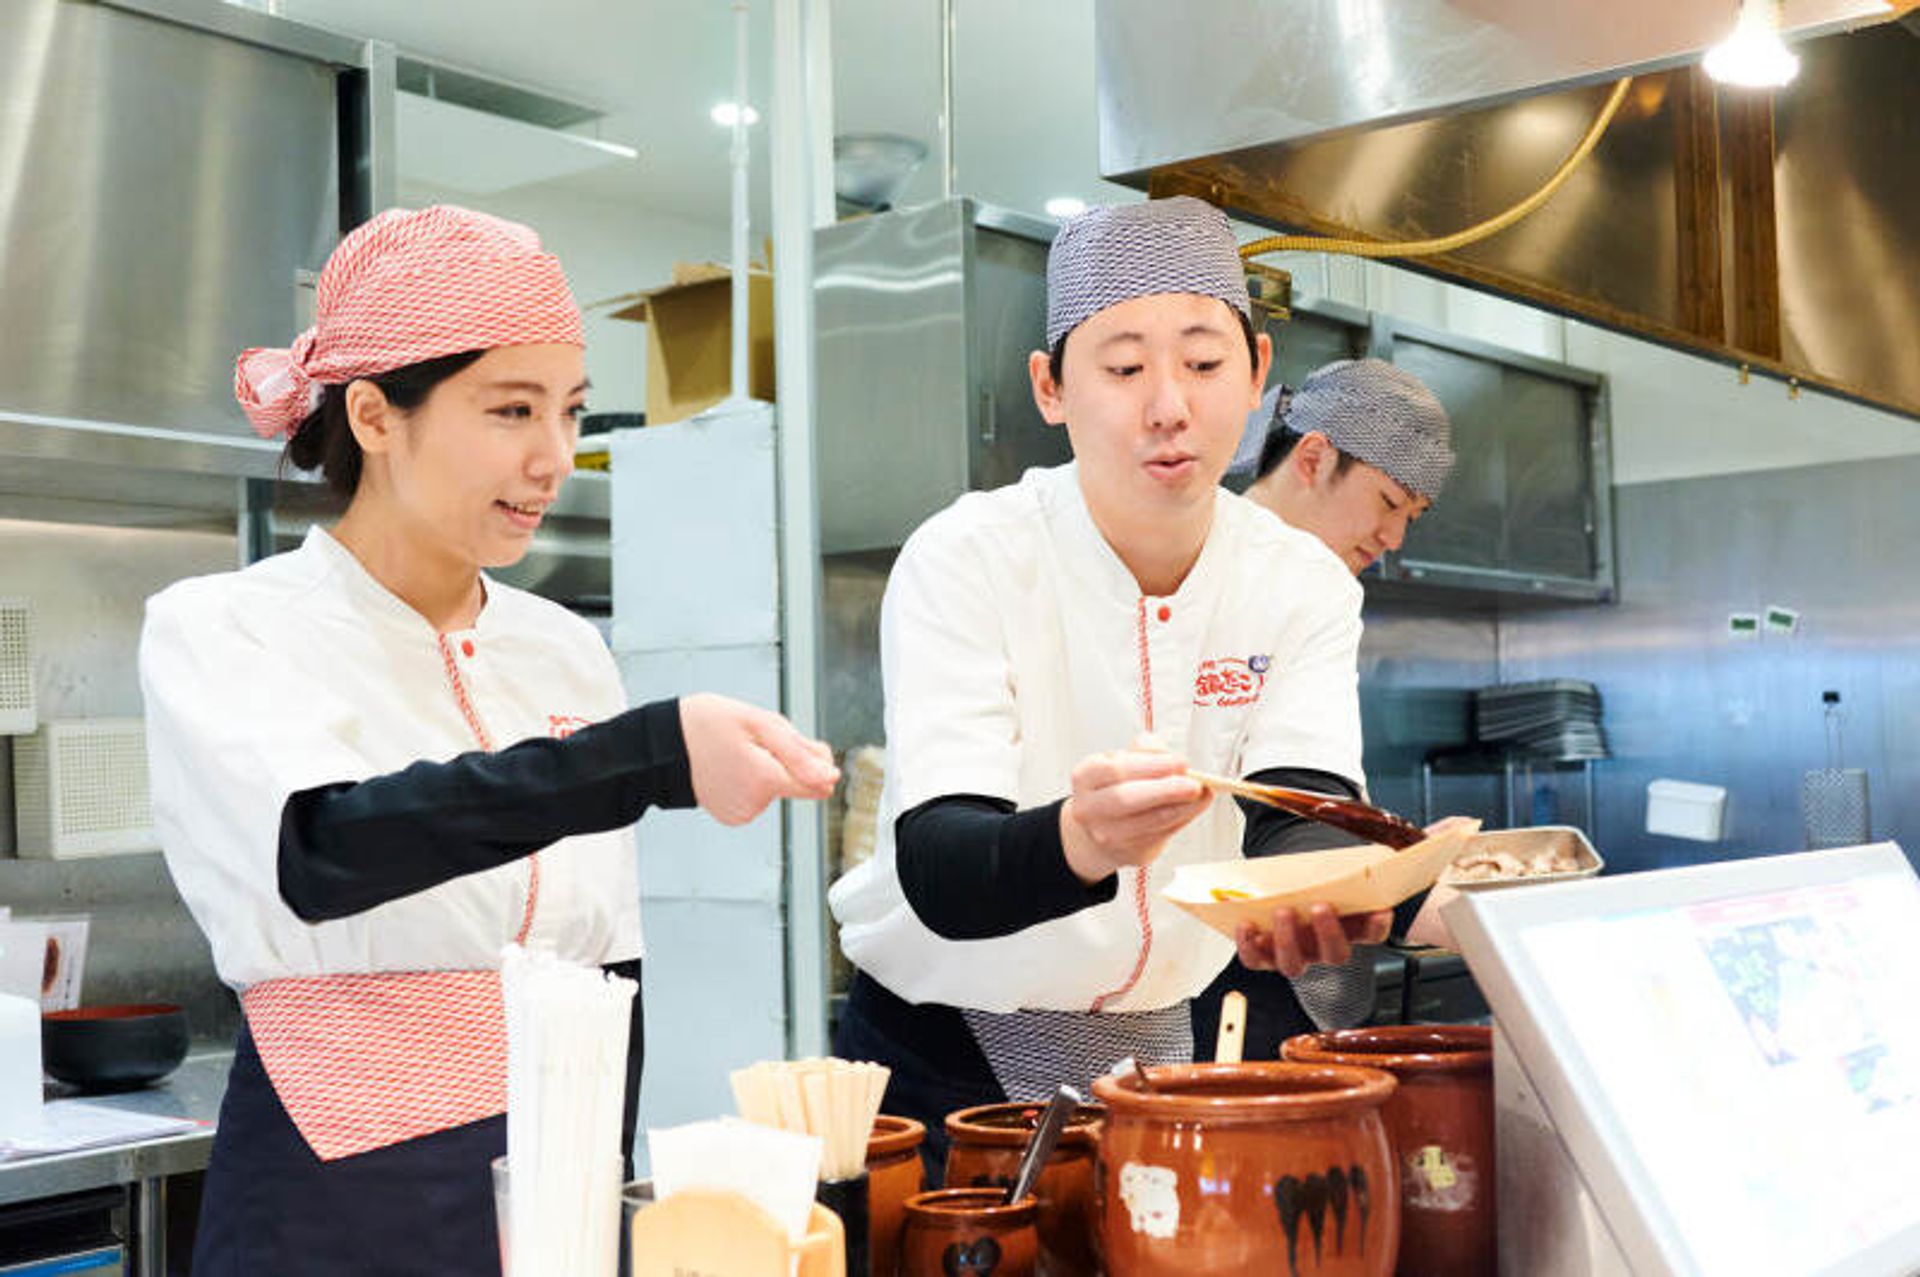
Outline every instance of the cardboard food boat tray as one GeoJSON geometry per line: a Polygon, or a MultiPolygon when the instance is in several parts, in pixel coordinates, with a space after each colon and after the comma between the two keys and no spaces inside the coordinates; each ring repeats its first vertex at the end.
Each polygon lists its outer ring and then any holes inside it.
{"type": "Polygon", "coordinates": [[[1467,849],[1479,823],[1466,821],[1400,851],[1376,845],[1181,866],[1162,896],[1230,939],[1242,922],[1268,928],[1275,910],[1290,906],[1302,915],[1311,904],[1327,901],[1341,914],[1359,914],[1389,909],[1432,886],[1445,866],[1467,849]]]}

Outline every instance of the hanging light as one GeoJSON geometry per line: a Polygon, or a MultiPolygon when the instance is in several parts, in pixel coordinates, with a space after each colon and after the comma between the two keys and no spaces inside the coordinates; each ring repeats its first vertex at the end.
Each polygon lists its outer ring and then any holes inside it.
{"type": "Polygon", "coordinates": [[[1787,48],[1780,35],[1780,0],[1742,0],[1736,26],[1728,37],[1707,52],[1703,66],[1710,77],[1719,83],[1748,88],[1772,88],[1785,85],[1797,75],[1800,59],[1787,48]]]}

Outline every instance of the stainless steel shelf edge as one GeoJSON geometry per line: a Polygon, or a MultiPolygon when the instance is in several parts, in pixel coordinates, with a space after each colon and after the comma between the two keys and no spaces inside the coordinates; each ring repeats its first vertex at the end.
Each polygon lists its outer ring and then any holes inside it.
{"type": "Polygon", "coordinates": [[[978,203],[963,196],[963,207],[970,209],[973,223],[976,227],[1004,232],[1050,245],[1059,230],[1059,222],[1005,207],[978,203]]]}
{"type": "Polygon", "coordinates": [[[279,479],[281,445],[236,435],[159,428],[122,423],[51,417],[0,410],[0,457],[56,461],[247,478],[279,479]]]}
{"type": "Polygon", "coordinates": [[[1402,582],[1440,587],[1479,588],[1497,596],[1530,595],[1562,600],[1611,601],[1615,592],[1611,580],[1601,581],[1570,577],[1551,576],[1493,568],[1462,567],[1438,562],[1395,556],[1381,564],[1379,580],[1382,584],[1402,582]]]}
{"type": "Polygon", "coordinates": [[[258,47],[344,67],[363,67],[370,47],[367,42],[260,11],[217,0],[95,0],[106,7],[187,27],[258,47]]]}
{"type": "Polygon", "coordinates": [[[1381,313],[1362,311],[1378,323],[1377,336],[1385,347],[1382,359],[1390,355],[1393,340],[1400,337],[1449,350],[1478,359],[1561,381],[1597,388],[1605,384],[1605,377],[1596,371],[1502,346],[1486,340],[1381,313]]]}

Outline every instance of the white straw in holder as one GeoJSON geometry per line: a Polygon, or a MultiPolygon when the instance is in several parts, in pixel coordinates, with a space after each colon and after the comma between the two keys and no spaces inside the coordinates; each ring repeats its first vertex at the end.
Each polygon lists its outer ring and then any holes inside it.
{"type": "Polygon", "coordinates": [[[509,1219],[506,1269],[517,1277],[606,1277],[616,1268],[620,1214],[619,1189],[624,1152],[619,1146],[634,982],[515,945],[503,951],[502,980],[508,1038],[508,1122],[509,1219]]]}

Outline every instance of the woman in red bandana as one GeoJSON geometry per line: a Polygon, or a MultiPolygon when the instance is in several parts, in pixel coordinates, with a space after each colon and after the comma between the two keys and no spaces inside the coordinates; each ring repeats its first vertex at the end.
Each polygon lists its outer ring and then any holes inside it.
{"type": "MultiPolygon", "coordinates": [[[[502,947],[521,941],[637,979],[641,947],[633,823],[650,807],[702,807],[727,824],[749,820],[777,798],[824,798],[837,776],[827,749],[770,712],[705,694],[628,709],[614,663],[593,627],[561,608],[485,575],[519,560],[569,472],[586,389],[581,319],[558,263],[527,228],[453,207],[385,213],[347,236],[320,276],[316,324],[286,350],[247,350],[237,362],[236,395],[262,436],[286,436],[292,464],[321,471],[347,507],[332,529],[314,528],[301,547],[234,573],[182,581],[150,600],[140,653],[155,815],[170,871],[245,1012],[205,1187],[195,1277],[277,1274],[472,1274],[498,1271],[488,1161],[504,1151],[505,1039],[498,971],[502,947]]],[[[640,1003],[635,999],[625,1136],[630,1144],[641,1057],[640,1003]]]]}

